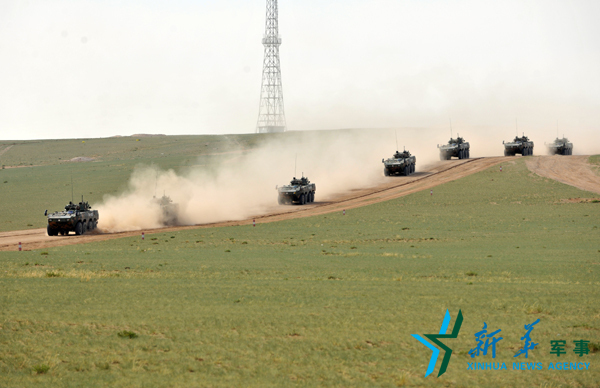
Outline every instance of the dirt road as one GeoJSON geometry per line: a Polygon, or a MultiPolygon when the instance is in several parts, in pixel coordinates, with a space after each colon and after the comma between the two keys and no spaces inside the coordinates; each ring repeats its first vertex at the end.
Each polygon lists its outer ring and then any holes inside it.
{"type": "Polygon", "coordinates": [[[552,156],[546,156],[530,158],[526,163],[529,170],[537,174],[578,188],[584,190],[600,194],[600,175],[593,171],[588,162],[589,156],[567,156],[556,155],[552,156]]]}
{"type": "MultiPolygon", "coordinates": [[[[396,198],[424,190],[479,172],[499,163],[514,159],[516,157],[492,157],[463,160],[456,160],[439,162],[422,172],[418,172],[408,177],[391,177],[379,186],[356,190],[336,196],[333,200],[326,202],[316,202],[310,205],[298,206],[275,206],[266,214],[240,221],[231,221],[191,226],[171,227],[149,230],[145,232],[150,233],[159,233],[169,231],[251,224],[253,218],[259,223],[271,222],[317,215],[341,211],[345,209],[351,209],[396,198]]],[[[109,234],[92,234],[80,236],[47,236],[46,228],[0,233],[0,251],[17,250],[19,241],[23,244],[23,250],[29,250],[106,240],[132,236],[139,236],[142,231],[125,232],[109,234]]]]}
{"type": "Polygon", "coordinates": [[[9,145],[2,149],[0,149],[0,156],[7,152],[9,150],[13,147],[13,145],[9,145]]]}

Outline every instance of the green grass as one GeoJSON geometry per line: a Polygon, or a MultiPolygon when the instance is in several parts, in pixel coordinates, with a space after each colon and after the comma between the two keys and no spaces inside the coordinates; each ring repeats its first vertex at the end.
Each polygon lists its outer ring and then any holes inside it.
{"type": "Polygon", "coordinates": [[[589,203],[560,203],[560,199],[593,195],[532,174],[521,161],[505,166],[502,174],[495,168],[437,187],[433,197],[424,192],[346,212],[276,223],[164,233],[83,245],[46,249],[48,256],[36,251],[0,253],[0,374],[7,386],[254,386],[465,386],[595,386],[600,379],[597,351],[580,358],[572,352],[574,339],[599,343],[600,257],[600,205],[589,203]],[[436,332],[447,308],[454,319],[460,308],[465,318],[459,337],[445,342],[455,351],[445,376],[423,378],[431,353],[410,335],[436,332]],[[513,356],[522,345],[523,326],[540,318],[530,337],[539,344],[525,362],[590,362],[590,371],[511,371],[513,356]],[[497,359],[483,358],[476,361],[507,363],[508,371],[467,371],[468,352],[485,320],[491,330],[502,329],[497,359]],[[568,354],[558,358],[549,354],[551,340],[566,339],[568,354]],[[35,365],[47,365],[50,369],[39,375],[35,365]],[[136,333],[136,339],[122,338],[118,333],[136,333]]]}
{"type": "Polygon", "coordinates": [[[600,165],[600,155],[594,155],[589,157],[588,161],[592,164],[600,165]]]}

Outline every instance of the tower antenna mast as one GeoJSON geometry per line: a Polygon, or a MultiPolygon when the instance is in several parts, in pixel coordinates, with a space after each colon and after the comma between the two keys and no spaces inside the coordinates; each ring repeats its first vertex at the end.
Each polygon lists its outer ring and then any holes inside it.
{"type": "Polygon", "coordinates": [[[284,132],[286,128],[282,87],[279,48],[282,42],[278,28],[278,0],[267,0],[265,31],[262,41],[264,48],[264,55],[261,92],[259,108],[259,113],[256,132],[263,133],[284,132]]]}

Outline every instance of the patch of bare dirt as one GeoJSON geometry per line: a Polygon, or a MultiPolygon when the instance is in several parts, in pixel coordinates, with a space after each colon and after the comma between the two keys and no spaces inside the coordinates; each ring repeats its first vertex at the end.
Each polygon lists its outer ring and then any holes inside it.
{"type": "Polygon", "coordinates": [[[553,156],[544,156],[529,158],[526,162],[527,168],[536,174],[545,177],[576,187],[583,190],[595,193],[600,194],[600,176],[596,174],[592,167],[588,162],[588,156],[569,156],[555,155],[553,156]]]}
{"type": "Polygon", "coordinates": [[[95,160],[95,158],[85,157],[76,157],[69,160],[71,162],[89,162],[95,160]]]}

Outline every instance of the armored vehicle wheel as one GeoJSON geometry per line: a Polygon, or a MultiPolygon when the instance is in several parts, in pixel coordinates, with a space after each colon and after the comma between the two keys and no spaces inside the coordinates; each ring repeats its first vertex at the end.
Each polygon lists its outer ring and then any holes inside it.
{"type": "Polygon", "coordinates": [[[467,159],[471,158],[470,157],[470,149],[469,149],[465,152],[467,152],[467,159]]]}
{"type": "Polygon", "coordinates": [[[314,201],[314,192],[312,192],[308,195],[310,195],[310,202],[313,203],[314,201]]]}
{"type": "Polygon", "coordinates": [[[304,194],[301,194],[300,198],[299,199],[299,203],[300,205],[304,205],[305,203],[305,198],[304,194]]]}
{"type": "Polygon", "coordinates": [[[390,174],[388,169],[386,168],[384,168],[384,176],[389,176],[390,174]]]}
{"type": "Polygon", "coordinates": [[[505,148],[504,152],[504,156],[510,156],[509,150],[508,152],[505,148]]]}
{"type": "Polygon", "coordinates": [[[88,232],[89,231],[91,231],[93,227],[93,221],[88,221],[86,224],[88,232]]]}
{"type": "Polygon", "coordinates": [[[440,157],[439,157],[441,161],[446,160],[445,156],[441,154],[440,153],[440,157]]]}
{"type": "Polygon", "coordinates": [[[83,228],[83,224],[81,222],[77,222],[76,226],[75,227],[75,231],[76,235],[82,235],[84,232],[83,228]]]}
{"type": "Polygon", "coordinates": [[[279,205],[283,205],[285,203],[281,197],[282,196],[278,196],[278,203],[279,205]]]}
{"type": "Polygon", "coordinates": [[[56,235],[57,231],[56,231],[48,225],[47,228],[47,232],[48,236],[52,236],[56,235]]]}

